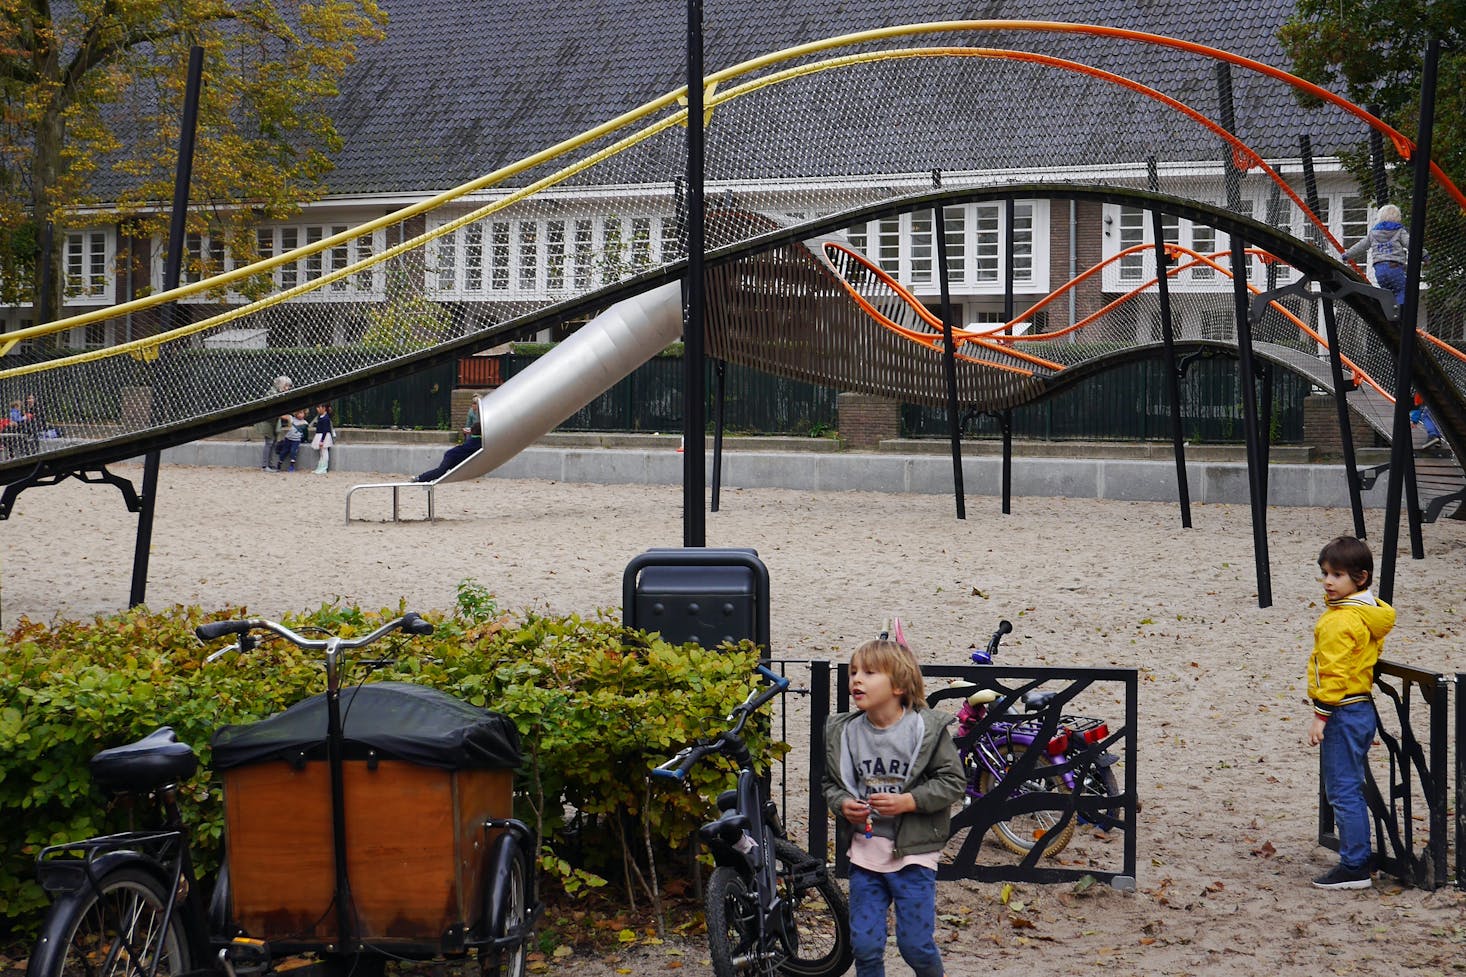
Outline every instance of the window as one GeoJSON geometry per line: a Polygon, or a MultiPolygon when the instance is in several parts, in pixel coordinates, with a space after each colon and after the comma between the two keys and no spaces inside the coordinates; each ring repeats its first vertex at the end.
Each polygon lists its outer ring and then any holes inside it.
{"type": "Polygon", "coordinates": [[[464,279],[463,288],[469,291],[481,291],[483,287],[484,251],[484,226],[482,222],[472,222],[464,227],[461,231],[464,243],[463,254],[464,279]]]}
{"type": "Polygon", "coordinates": [[[565,270],[566,254],[565,221],[550,221],[547,228],[546,244],[547,288],[552,292],[562,291],[565,286],[565,270]]]}
{"type": "Polygon", "coordinates": [[[490,288],[495,291],[507,291],[510,283],[510,224],[506,221],[495,221],[490,224],[490,288]]]}
{"type": "Polygon", "coordinates": [[[67,233],[65,258],[66,290],[68,297],[96,298],[110,301],[108,236],[103,230],[67,233]]]}
{"type": "Polygon", "coordinates": [[[539,260],[538,225],[533,222],[520,222],[518,245],[519,249],[518,260],[518,288],[522,291],[532,291],[536,288],[539,260]]]}
{"type": "Polygon", "coordinates": [[[1114,225],[1118,235],[1119,277],[1123,282],[1139,283],[1146,278],[1145,269],[1149,255],[1145,251],[1129,250],[1145,244],[1147,212],[1139,208],[1126,206],[1119,209],[1119,218],[1114,225]]]}
{"type": "Polygon", "coordinates": [[[594,223],[590,220],[576,220],[575,225],[575,238],[574,243],[575,267],[574,284],[576,289],[586,289],[590,288],[594,254],[594,223]]]}
{"type": "Polygon", "coordinates": [[[647,217],[638,217],[631,220],[630,266],[633,273],[645,270],[652,265],[652,219],[647,217]]]}
{"type": "Polygon", "coordinates": [[[953,284],[966,282],[966,208],[958,206],[944,208],[948,269],[949,281],[953,284]]]}
{"type": "Polygon", "coordinates": [[[996,206],[985,205],[978,207],[975,222],[975,281],[982,283],[994,283],[999,282],[1001,237],[1000,208],[996,206]]]}
{"type": "MultiPolygon", "coordinates": [[[[324,251],[285,262],[274,269],[273,276],[279,290],[292,290],[303,284],[320,280],[328,275],[339,276],[323,288],[306,292],[298,298],[302,301],[336,301],[374,299],[381,297],[384,277],[380,269],[376,267],[343,275],[349,267],[370,259],[383,245],[377,231],[370,235],[360,235],[335,243],[324,251]]],[[[255,245],[261,258],[287,254],[304,245],[311,245],[346,233],[350,226],[343,224],[292,225],[256,228],[255,245]]],[[[450,279],[460,260],[455,252],[440,241],[433,249],[433,274],[450,279]]],[[[224,249],[205,239],[201,244],[205,252],[205,266],[209,274],[234,267],[233,259],[224,249]]]]}
{"type": "Polygon", "coordinates": [[[901,272],[900,262],[902,239],[900,218],[885,218],[876,223],[876,263],[884,272],[899,279],[901,272]]]}
{"type": "Polygon", "coordinates": [[[909,238],[910,258],[909,280],[911,284],[931,284],[934,279],[934,243],[933,216],[930,211],[912,213],[910,217],[910,234],[909,238]]]}

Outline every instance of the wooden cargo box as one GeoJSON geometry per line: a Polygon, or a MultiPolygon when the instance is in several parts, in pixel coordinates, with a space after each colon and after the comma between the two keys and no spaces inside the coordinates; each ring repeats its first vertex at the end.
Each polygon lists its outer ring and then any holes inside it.
{"type": "MultiPolygon", "coordinates": [[[[449,927],[475,925],[480,919],[488,836],[482,825],[487,817],[511,817],[513,771],[505,769],[441,769],[392,760],[349,761],[345,763],[344,783],[349,880],[356,909],[357,937],[366,942],[440,943],[449,927]]],[[[276,759],[223,771],[232,920],[250,936],[279,943],[335,943],[338,917],[333,905],[334,861],[329,765],[320,759],[299,765],[276,759]]]]}

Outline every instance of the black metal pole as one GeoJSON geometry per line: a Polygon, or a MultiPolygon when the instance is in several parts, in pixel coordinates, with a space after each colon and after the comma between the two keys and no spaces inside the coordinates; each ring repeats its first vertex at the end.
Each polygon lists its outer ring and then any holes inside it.
{"type": "MultiPolygon", "coordinates": [[[[1339,429],[1347,484],[1356,538],[1364,539],[1366,534],[1360,485],[1344,377],[1335,309],[1331,298],[1325,296],[1320,299],[1325,331],[1325,338],[1328,348],[1337,424],[1339,429]]],[[[1316,215],[1319,211],[1319,199],[1311,149],[1311,138],[1307,133],[1300,135],[1300,150],[1304,175],[1306,203],[1316,215]]]]}
{"type": "Polygon", "coordinates": [[[703,45],[701,0],[687,0],[687,178],[686,195],[688,270],[683,286],[684,310],[684,366],[685,370],[683,456],[684,547],[704,547],[706,540],[705,502],[705,347],[704,216],[703,45]]]}
{"type": "Polygon", "coordinates": [[[710,512],[718,512],[720,504],[721,470],[723,447],[725,411],[726,363],[723,359],[717,359],[714,366],[715,376],[714,446],[712,472],[710,512]]]}
{"type": "MultiPolygon", "coordinates": [[[[1158,208],[1153,207],[1151,211],[1155,256],[1158,299],[1162,333],[1171,429],[1177,480],[1178,495],[1183,528],[1192,528],[1192,521],[1186,465],[1183,422],[1181,416],[1179,375],[1169,294],[1169,258],[1166,252],[1162,214],[1158,208]]],[[[1147,158],[1149,185],[1152,192],[1158,192],[1159,186],[1156,156],[1147,158]]]]}
{"type": "MultiPolygon", "coordinates": [[[[1396,372],[1396,395],[1379,589],[1380,598],[1392,602],[1399,527],[1400,502],[1406,466],[1413,468],[1413,454],[1409,420],[1413,382],[1413,364],[1419,303],[1419,286],[1425,239],[1425,222],[1430,176],[1430,162],[1440,41],[1432,38],[1427,44],[1424,63],[1417,141],[1411,162],[1413,171],[1411,237],[1406,272],[1406,293],[1399,326],[1400,342],[1396,372]]],[[[1423,559],[1423,547],[1414,546],[1416,534],[1412,526],[1412,557],[1423,559]]],[[[1418,505],[1412,502],[1412,517],[1418,520],[1418,505]]]]}
{"type": "MultiPolygon", "coordinates": [[[[1219,61],[1216,66],[1217,83],[1218,87],[1220,125],[1229,133],[1234,133],[1236,128],[1232,81],[1229,63],[1219,61]]],[[[1222,147],[1222,167],[1226,197],[1226,202],[1228,209],[1238,213],[1241,209],[1240,176],[1235,164],[1231,145],[1224,141],[1222,147]]]]}
{"type": "Polygon", "coordinates": [[[1240,370],[1239,384],[1244,414],[1244,425],[1259,607],[1271,607],[1272,601],[1266,522],[1266,506],[1265,483],[1260,470],[1261,458],[1256,382],[1249,315],[1248,262],[1245,241],[1235,232],[1231,237],[1231,262],[1240,370]]]}
{"type": "MultiPolygon", "coordinates": [[[[933,232],[936,238],[936,250],[940,288],[943,331],[943,361],[946,386],[950,442],[953,470],[953,486],[956,517],[965,521],[965,489],[962,466],[961,437],[952,318],[952,308],[944,207],[938,206],[933,209],[933,232]]],[[[940,171],[933,171],[934,184],[940,187],[940,171]]]]}
{"type": "MultiPolygon", "coordinates": [[[[203,49],[193,45],[190,53],[180,133],[180,138],[163,286],[165,291],[178,287],[186,233],[186,220],[195,142],[199,97],[202,77],[203,49]]],[[[160,461],[160,451],[150,451],[145,456],[142,488],[129,601],[129,607],[145,603],[160,461]]],[[[164,332],[169,326],[174,306],[170,304],[165,310],[164,332]]]]}
{"type": "MultiPolygon", "coordinates": [[[[1014,230],[1016,219],[1016,201],[1011,196],[1005,200],[1005,284],[1003,317],[1010,333],[1014,314],[1014,259],[1015,255],[1014,230]]],[[[1012,454],[1012,408],[1004,408],[1000,415],[1002,431],[1002,514],[1011,514],[1012,454]]]]}

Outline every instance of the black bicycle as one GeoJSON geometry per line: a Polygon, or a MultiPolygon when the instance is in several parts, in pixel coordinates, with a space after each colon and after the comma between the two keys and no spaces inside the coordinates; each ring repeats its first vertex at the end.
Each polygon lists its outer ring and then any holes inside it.
{"type": "Polygon", "coordinates": [[[681,782],[699,761],[714,755],[730,757],[738,766],[737,787],[718,796],[719,818],[700,827],[698,836],[714,857],[715,867],[704,893],[711,964],[716,977],[783,974],[793,977],[834,977],[847,971],[852,961],[847,900],[823,859],[812,856],[787,839],[776,805],[753,767],[752,755],[740,735],[752,714],[789,687],[789,680],[760,665],[756,671],[772,684],[752,691],[728,718],[733,725],[715,737],[688,747],[651,774],[681,782]]]}
{"type": "Polygon", "coordinates": [[[28,964],[26,977],[173,977],[202,972],[237,977],[310,967],[309,954],[329,977],[381,975],[386,960],[456,957],[476,949],[486,976],[521,977],[537,911],[532,872],[533,833],[508,814],[520,744],[509,720],[421,686],[386,681],[341,690],[341,653],[370,645],[393,631],[429,635],[433,625],[410,612],[357,639],[308,638],[267,620],[214,622],[196,629],[201,641],[238,634],[238,643],[207,657],[212,662],[230,650],[251,651],[268,631],[305,649],[323,650],[328,690],[260,723],[222,729],[214,738],[214,767],[229,750],[238,764],[225,771],[227,858],[209,897],[195,881],[189,829],[178,809],[179,786],[197,771],[197,755],[166,726],[134,743],[101,751],[89,763],[93,782],[112,793],[131,796],[155,826],[47,847],[37,858],[37,877],[53,900],[28,964]],[[452,752],[454,741],[484,762],[466,763],[452,752]]]}

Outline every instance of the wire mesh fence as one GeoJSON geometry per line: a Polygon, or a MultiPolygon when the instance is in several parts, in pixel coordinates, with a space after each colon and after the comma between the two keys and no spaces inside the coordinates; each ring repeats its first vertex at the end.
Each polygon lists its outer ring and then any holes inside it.
{"type": "MultiPolygon", "coordinates": [[[[965,402],[1000,408],[1036,398],[1066,369],[1156,344],[1162,328],[1148,210],[1162,211],[1175,332],[1182,341],[1236,343],[1233,274],[1257,290],[1343,271],[1328,259],[1365,228],[1363,203],[1333,193],[1322,213],[1307,208],[1300,137],[1306,134],[1323,170],[1343,180],[1339,156],[1366,142],[1369,119],[1342,100],[1300,110],[1295,86],[1280,73],[1193,46],[1113,31],[1005,22],[888,32],[807,47],[716,72],[706,94],[708,241],[725,259],[709,343],[730,361],[809,381],[935,404],[940,352],[876,321],[852,300],[849,280],[820,248],[787,241],[790,226],[842,241],[928,300],[935,282],[933,237],[941,233],[958,252],[947,259],[963,286],[993,298],[1013,274],[1026,283],[1010,317],[966,338],[965,402]],[[940,218],[896,205],[937,185],[962,203],[939,206],[940,218]],[[1230,233],[1250,233],[1246,266],[1232,268],[1230,233]],[[1038,187],[1009,209],[997,191],[1017,184],[1038,187]],[[907,242],[896,256],[883,253],[887,220],[907,242]]],[[[0,369],[0,397],[33,400],[55,420],[14,450],[30,459],[85,440],[124,442],[142,432],[226,414],[263,414],[282,405],[268,378],[286,374],[304,392],[428,360],[425,350],[472,351],[603,305],[684,262],[685,115],[671,92],[586,134],[404,210],[360,224],[315,222],[259,228],[247,247],[200,241],[182,288],[19,334],[27,349],[0,369]],[[242,342],[264,345],[247,369],[200,369],[199,364],[242,342]],[[56,336],[82,331],[93,349],[56,349],[56,336]]],[[[1457,293],[1466,237],[1451,221],[1436,221],[1427,274],[1432,357],[1459,395],[1466,386],[1466,305],[1457,293]]],[[[1296,297],[1268,310],[1255,326],[1259,352],[1325,384],[1318,300],[1296,297]]],[[[1341,347],[1352,373],[1393,392],[1393,353],[1373,323],[1353,306],[1339,304],[1341,347]]],[[[1450,182],[1439,180],[1433,198],[1448,212],[1462,199],[1450,182]]],[[[1407,166],[1396,166],[1395,187],[1408,192],[1407,166]]],[[[1389,131],[1388,144],[1408,152],[1409,142],[1389,131]]]]}

